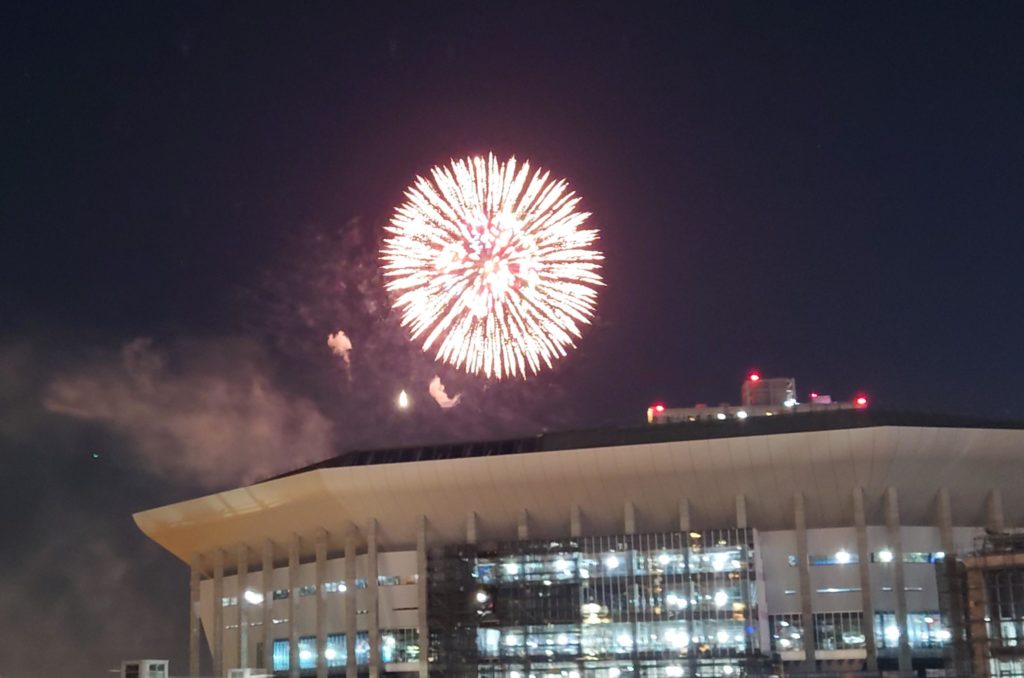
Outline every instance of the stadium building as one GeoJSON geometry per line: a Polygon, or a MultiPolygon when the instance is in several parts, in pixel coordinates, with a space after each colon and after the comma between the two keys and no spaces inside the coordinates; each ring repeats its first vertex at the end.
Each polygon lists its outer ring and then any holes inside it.
{"type": "Polygon", "coordinates": [[[807,408],[770,402],[756,404],[772,416],[693,417],[638,428],[551,434],[525,439],[349,453],[271,480],[135,514],[143,532],[191,567],[190,675],[199,675],[200,633],[205,633],[217,677],[239,666],[278,676],[486,676],[495,678],[778,675],[805,672],[915,672],[955,676],[1024,676],[1024,547],[1011,528],[1024,524],[1024,424],[876,411],[862,406],[807,408]]]}

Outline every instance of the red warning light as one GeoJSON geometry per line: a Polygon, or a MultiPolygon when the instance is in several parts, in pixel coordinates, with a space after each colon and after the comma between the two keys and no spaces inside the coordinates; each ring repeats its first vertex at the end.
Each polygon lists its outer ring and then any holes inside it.
{"type": "Polygon", "coordinates": [[[761,377],[758,372],[753,372],[749,374],[749,381],[754,382],[758,382],[761,378],[761,377]]]}
{"type": "Polygon", "coordinates": [[[815,392],[811,392],[810,394],[810,398],[813,400],[819,397],[819,394],[815,392]]]}
{"type": "Polygon", "coordinates": [[[862,395],[856,397],[854,401],[855,405],[859,408],[866,408],[868,404],[868,400],[866,396],[862,395]]]}
{"type": "Polygon", "coordinates": [[[663,413],[666,409],[665,405],[661,403],[658,403],[653,406],[653,410],[658,413],[663,413]]]}

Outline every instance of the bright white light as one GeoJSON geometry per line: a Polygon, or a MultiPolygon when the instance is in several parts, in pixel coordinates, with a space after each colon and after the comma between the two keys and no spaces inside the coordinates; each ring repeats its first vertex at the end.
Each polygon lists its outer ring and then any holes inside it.
{"type": "Polygon", "coordinates": [[[717,632],[716,637],[718,642],[723,644],[728,642],[730,638],[729,632],[725,630],[721,630],[717,632]]]}
{"type": "Polygon", "coordinates": [[[900,630],[896,625],[890,625],[885,628],[884,633],[887,640],[894,642],[898,641],[901,635],[900,630]]]}
{"type": "Polygon", "coordinates": [[[402,409],[408,408],[409,404],[409,398],[405,390],[401,390],[397,398],[397,406],[402,409]]]}
{"type": "Polygon", "coordinates": [[[665,601],[668,605],[673,606],[677,606],[679,602],[679,598],[675,593],[670,593],[666,595],[665,601]]]}
{"type": "Polygon", "coordinates": [[[509,676],[511,678],[522,678],[521,673],[517,671],[513,670],[514,671],[510,671],[509,676]]]}
{"type": "Polygon", "coordinates": [[[935,552],[933,555],[933,559],[936,560],[941,560],[945,559],[946,554],[942,551],[938,551],[940,552],[935,552]]]}
{"type": "Polygon", "coordinates": [[[722,571],[724,568],[726,563],[727,557],[725,554],[716,554],[712,560],[712,568],[716,571],[722,571]]]}
{"type": "Polygon", "coordinates": [[[929,616],[925,616],[924,620],[926,624],[933,624],[935,621],[934,617],[929,616]]]}
{"type": "Polygon", "coordinates": [[[243,595],[245,601],[252,605],[257,605],[261,604],[264,600],[264,596],[260,593],[251,589],[247,589],[243,595]]]}
{"type": "Polygon", "coordinates": [[[661,553],[658,557],[659,564],[663,565],[668,565],[672,558],[666,553],[661,553]]]}
{"type": "Polygon", "coordinates": [[[568,644],[568,634],[562,633],[557,636],[557,645],[563,646],[568,644]]]}
{"type": "Polygon", "coordinates": [[[738,410],[735,416],[739,419],[745,419],[749,416],[747,412],[743,410],[738,410]]]}
{"type": "Polygon", "coordinates": [[[324,653],[325,658],[329,661],[334,660],[337,656],[337,652],[332,648],[328,646],[324,653]]]}
{"type": "Polygon", "coordinates": [[[722,673],[725,675],[732,675],[734,671],[733,667],[729,665],[727,665],[722,668],[722,673]]]}
{"type": "Polygon", "coordinates": [[[313,653],[309,650],[304,649],[299,652],[300,659],[304,661],[310,661],[313,657],[313,653]]]}
{"type": "Polygon", "coordinates": [[[508,646],[514,646],[518,644],[518,638],[514,635],[506,635],[505,640],[505,644],[508,646]]]}
{"type": "Polygon", "coordinates": [[[719,590],[714,595],[714,602],[717,607],[721,607],[725,606],[728,602],[729,598],[725,591],[719,590]]]}
{"type": "Polygon", "coordinates": [[[878,555],[880,562],[887,563],[892,562],[894,556],[891,550],[886,549],[879,552],[878,555]]]}
{"type": "Polygon", "coordinates": [[[513,576],[517,575],[519,572],[519,564],[512,562],[503,564],[503,568],[506,574],[513,576]]]}
{"type": "Polygon", "coordinates": [[[589,569],[585,568],[580,568],[579,572],[581,580],[582,579],[588,579],[590,576],[589,569]]]}
{"type": "Polygon", "coordinates": [[[788,639],[783,638],[778,641],[780,646],[784,648],[789,648],[792,644],[790,640],[788,639]]]}
{"type": "Polygon", "coordinates": [[[477,602],[482,604],[487,602],[488,598],[488,594],[484,591],[478,591],[475,596],[477,602]]]}
{"type": "Polygon", "coordinates": [[[728,417],[727,416],[724,412],[718,412],[716,416],[718,420],[724,420],[728,417]]]}
{"type": "Polygon", "coordinates": [[[666,677],[667,676],[675,678],[683,676],[684,674],[683,668],[679,666],[672,665],[665,668],[666,677]]]}
{"type": "Polygon", "coordinates": [[[797,403],[796,399],[791,398],[784,400],[784,406],[788,408],[794,407],[797,403]]]}
{"type": "Polygon", "coordinates": [[[606,557],[605,561],[605,565],[607,569],[611,570],[616,569],[620,565],[621,561],[617,556],[613,554],[606,557]]]}
{"type": "Polygon", "coordinates": [[[848,564],[851,560],[851,554],[844,549],[840,549],[835,555],[835,559],[837,563],[842,564],[848,564]]]}
{"type": "Polygon", "coordinates": [[[556,569],[561,572],[566,572],[569,568],[569,563],[563,558],[559,558],[555,561],[554,565],[556,569]]]}
{"type": "Polygon", "coordinates": [[[570,678],[580,678],[580,673],[576,670],[570,670],[568,676],[570,678]]]}
{"type": "Polygon", "coordinates": [[[951,638],[951,632],[946,629],[942,629],[934,633],[937,639],[942,642],[948,642],[951,638]]]}
{"type": "Polygon", "coordinates": [[[624,647],[628,647],[632,645],[632,639],[630,635],[626,633],[622,633],[617,637],[616,641],[620,646],[624,647]]]}
{"type": "Polygon", "coordinates": [[[621,674],[621,670],[616,667],[610,668],[608,673],[610,678],[619,678],[621,674]]]}

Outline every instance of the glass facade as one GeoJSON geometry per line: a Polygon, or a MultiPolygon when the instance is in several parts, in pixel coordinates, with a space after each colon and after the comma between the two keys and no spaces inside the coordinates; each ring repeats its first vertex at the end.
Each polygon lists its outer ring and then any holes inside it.
{"type": "Polygon", "coordinates": [[[727,529],[685,533],[677,532],[502,543],[486,550],[469,545],[450,547],[431,559],[429,600],[432,664],[446,675],[472,675],[516,678],[542,672],[566,676],[688,676],[743,675],[760,656],[752,530],[727,529]]]}
{"type": "MultiPolygon", "coordinates": [[[[381,630],[380,658],[383,663],[412,662],[417,660],[419,655],[418,636],[416,629],[381,630]]],[[[324,653],[329,668],[345,668],[347,661],[347,646],[345,634],[328,634],[324,653]]],[[[299,670],[312,670],[316,668],[316,636],[301,636],[299,640],[299,670]]],[[[276,639],[273,645],[273,672],[288,674],[290,659],[290,648],[288,639],[276,639]]],[[[368,666],[370,653],[368,632],[360,631],[356,637],[356,661],[358,666],[368,666]]]]}

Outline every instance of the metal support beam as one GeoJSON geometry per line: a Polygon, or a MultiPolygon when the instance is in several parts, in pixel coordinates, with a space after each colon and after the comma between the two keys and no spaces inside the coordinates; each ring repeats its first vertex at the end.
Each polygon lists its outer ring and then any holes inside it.
{"type": "Polygon", "coordinates": [[[224,551],[218,547],[214,552],[213,614],[213,644],[212,651],[214,675],[219,677],[224,675],[224,652],[223,591],[224,563],[224,551]]]}
{"type": "Polygon", "coordinates": [[[272,610],[273,606],[273,572],[274,568],[273,553],[273,542],[269,539],[265,539],[263,544],[262,557],[262,592],[263,596],[262,607],[262,637],[263,641],[262,656],[262,668],[269,670],[273,669],[273,642],[274,638],[272,610]]]}
{"type": "Polygon", "coordinates": [[[796,492],[794,496],[794,527],[796,535],[801,612],[806,665],[811,671],[815,667],[816,653],[814,627],[810,580],[806,517],[805,498],[802,492],[796,492]]]}
{"type": "Polygon", "coordinates": [[[328,663],[326,655],[327,643],[326,618],[327,614],[326,571],[327,531],[320,527],[315,534],[315,574],[316,582],[315,617],[316,645],[316,672],[317,678],[328,678],[328,663]]]}
{"type": "Polygon", "coordinates": [[[856,487],[853,492],[854,520],[856,532],[858,555],[859,582],[861,591],[862,618],[861,629],[865,639],[866,659],[865,667],[867,671],[872,672],[877,671],[877,644],[874,625],[874,609],[870,571],[870,564],[871,552],[866,527],[866,519],[863,487],[856,487]]]}
{"type": "Polygon", "coordinates": [[[885,505],[886,523],[890,549],[893,554],[893,591],[896,601],[896,609],[895,613],[897,626],[900,634],[899,643],[898,667],[901,672],[911,672],[911,653],[907,625],[907,603],[905,585],[904,559],[898,503],[898,497],[896,488],[888,487],[885,493],[885,505]]]}
{"type": "Polygon", "coordinates": [[[357,544],[355,527],[351,526],[345,540],[344,566],[346,590],[344,612],[344,624],[346,639],[346,678],[358,678],[358,669],[356,651],[357,629],[357,602],[358,592],[356,584],[357,574],[357,544]]]}
{"type": "Polygon", "coordinates": [[[370,678],[379,678],[381,672],[379,613],[379,598],[377,524],[376,519],[371,518],[368,523],[366,532],[367,546],[367,623],[370,660],[369,666],[370,678]]]}
{"type": "Polygon", "coordinates": [[[429,678],[429,635],[427,607],[428,603],[427,530],[427,521],[426,516],[420,515],[417,521],[417,595],[418,599],[417,624],[419,647],[419,678],[429,678]]]}
{"type": "Polygon", "coordinates": [[[243,543],[237,548],[237,605],[239,619],[238,650],[238,659],[237,668],[249,668],[249,610],[250,604],[246,599],[245,594],[248,584],[249,549],[247,545],[243,543]]]}
{"type": "Polygon", "coordinates": [[[989,493],[987,498],[986,515],[986,528],[994,532],[1002,532],[1005,528],[1005,524],[1002,497],[1000,489],[992,489],[989,493]]]}
{"type": "Polygon", "coordinates": [[[294,533],[290,540],[288,550],[288,580],[289,596],[288,600],[289,620],[289,678],[300,678],[299,651],[299,626],[298,613],[300,586],[299,582],[300,566],[300,536],[294,533]]]}
{"type": "Polygon", "coordinates": [[[741,529],[745,529],[748,527],[747,506],[746,498],[744,494],[738,494],[736,497],[736,515],[737,527],[741,529]]]}
{"type": "Polygon", "coordinates": [[[201,556],[197,552],[191,557],[190,578],[189,634],[189,662],[188,675],[192,678],[198,678],[200,669],[199,658],[200,636],[201,631],[200,626],[200,590],[201,556]]]}
{"type": "Polygon", "coordinates": [[[688,533],[691,529],[691,525],[690,504],[688,499],[684,498],[679,500],[679,528],[681,532],[688,533]]]}

